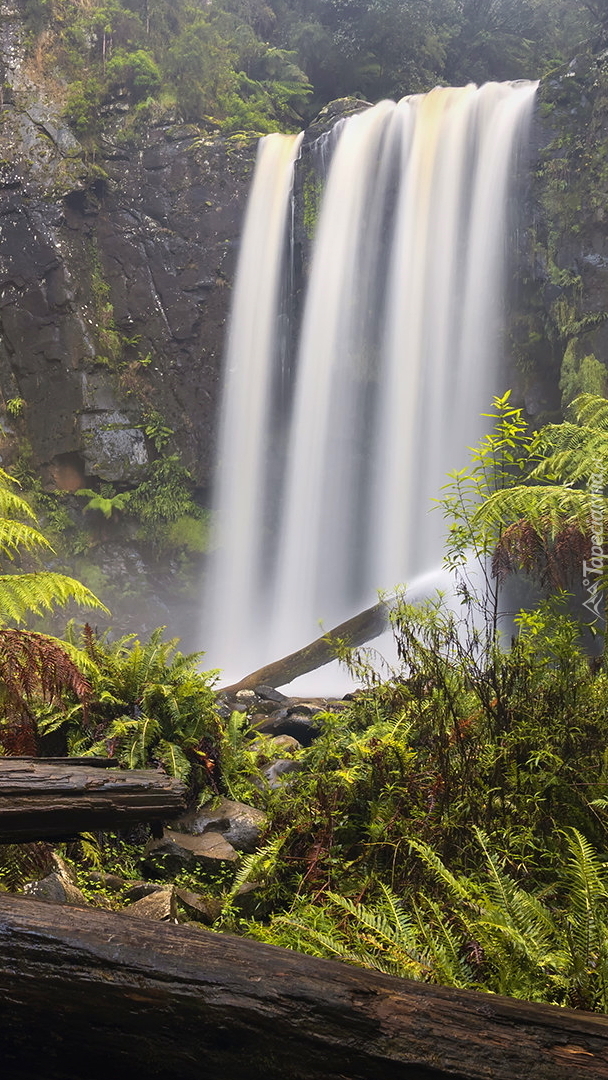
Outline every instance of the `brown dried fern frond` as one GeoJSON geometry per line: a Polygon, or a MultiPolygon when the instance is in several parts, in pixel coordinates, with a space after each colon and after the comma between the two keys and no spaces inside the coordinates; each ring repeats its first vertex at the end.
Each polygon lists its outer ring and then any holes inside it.
{"type": "Polygon", "coordinates": [[[543,575],[546,562],[546,543],[544,538],[527,519],[522,518],[508,526],[504,531],[497,544],[492,558],[492,573],[501,586],[509,575],[521,571],[527,573],[543,575]]]}
{"type": "Polygon", "coordinates": [[[555,589],[565,589],[580,572],[584,560],[590,557],[591,545],[590,536],[582,530],[577,522],[572,521],[563,526],[556,535],[552,535],[551,522],[547,521],[545,531],[523,518],[507,527],[496,545],[492,561],[492,573],[501,586],[509,575],[522,571],[536,577],[542,585],[555,589]]]}
{"type": "Polygon", "coordinates": [[[553,544],[548,553],[547,568],[547,583],[557,589],[564,589],[576,578],[580,579],[583,562],[591,557],[591,538],[589,534],[583,532],[576,523],[568,523],[556,536],[553,544]]]}
{"type": "Polygon", "coordinates": [[[7,755],[35,755],[37,751],[37,733],[33,705],[37,701],[63,708],[65,695],[72,694],[81,703],[85,712],[92,695],[92,686],[57,640],[39,633],[11,628],[0,628],[0,700],[4,707],[4,719],[0,727],[0,749],[7,755]]]}

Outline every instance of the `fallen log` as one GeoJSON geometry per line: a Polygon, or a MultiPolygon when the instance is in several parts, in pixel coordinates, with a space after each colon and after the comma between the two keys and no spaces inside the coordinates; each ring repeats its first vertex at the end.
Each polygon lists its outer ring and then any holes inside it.
{"type": "Polygon", "coordinates": [[[62,762],[31,758],[0,758],[0,843],[19,843],[33,840],[66,838],[82,832],[103,829],[119,830],[140,822],[163,822],[179,816],[186,807],[186,789],[182,783],[154,770],[124,770],[107,767],[106,758],[102,767],[66,759],[62,762]]]}
{"type": "Polygon", "coordinates": [[[222,688],[221,693],[235,693],[240,690],[249,689],[253,690],[258,686],[280,687],[287,684],[300,676],[324,666],[336,659],[335,641],[339,640],[351,648],[361,645],[378,636],[387,628],[390,609],[390,600],[382,601],[340,624],[319,638],[300,649],[249,674],[238,682],[222,688]]]}
{"type": "Polygon", "coordinates": [[[608,1017],[398,979],[239,938],[167,924],[149,923],[126,915],[73,907],[65,908],[26,898],[0,894],[0,1059],[10,1080],[105,1080],[111,1075],[177,1080],[402,1080],[604,1080],[608,1077],[608,1017]]]}

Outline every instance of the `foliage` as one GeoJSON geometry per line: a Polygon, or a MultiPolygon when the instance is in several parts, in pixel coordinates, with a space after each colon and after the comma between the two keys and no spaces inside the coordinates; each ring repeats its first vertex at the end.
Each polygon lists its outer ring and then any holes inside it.
{"type": "MultiPolygon", "coordinates": [[[[29,614],[39,615],[57,605],[74,601],[82,606],[98,608],[107,611],[101,603],[88,589],[75,579],[54,572],[33,571],[0,574],[0,625],[24,622],[29,614]]],[[[0,556],[12,561],[18,557],[37,554],[52,550],[49,543],[35,525],[35,516],[28,503],[14,491],[15,481],[4,471],[0,469],[0,556]],[[26,518],[25,522],[17,519],[26,518]]]]}
{"type": "Polygon", "coordinates": [[[151,462],[146,479],[130,493],[128,512],[139,521],[142,541],[152,545],[157,552],[179,549],[194,552],[206,549],[208,537],[208,514],[196,505],[192,497],[192,478],[188,470],[182,465],[179,455],[168,455],[151,462]]]}
{"type": "Polygon", "coordinates": [[[177,640],[162,641],[163,628],[158,629],[147,643],[140,642],[135,635],[128,635],[111,644],[97,640],[89,629],[85,628],[84,646],[94,666],[92,677],[94,695],[86,727],[78,725],[69,738],[71,753],[115,756],[130,768],[160,765],[171,775],[186,780],[203,780],[217,788],[221,735],[211,686],[216,673],[201,673],[195,668],[201,654],[184,655],[176,650],[177,640]]]}
{"type": "Polygon", "coordinates": [[[401,898],[388,886],[381,885],[375,902],[366,905],[329,891],[321,918],[310,905],[296,905],[293,914],[276,918],[266,938],[286,944],[293,944],[315,955],[330,956],[390,974],[456,987],[479,989],[527,1000],[548,1002],[605,1012],[608,1006],[608,868],[578,830],[569,830],[564,839],[568,858],[556,871],[549,903],[546,892],[524,888],[492,849],[481,829],[474,832],[484,862],[478,875],[453,874],[430,846],[414,841],[410,844],[439,886],[439,900],[427,891],[401,898]]]}
{"type": "Polygon", "coordinates": [[[299,126],[329,100],[349,95],[374,100],[427,90],[437,84],[534,77],[571,56],[579,41],[605,21],[595,9],[595,0],[575,6],[568,0],[316,0],[213,0],[207,5],[194,0],[45,0],[25,0],[33,48],[40,57],[42,39],[48,66],[59,68],[69,85],[65,112],[81,136],[94,140],[115,112],[115,104],[127,102],[135,109],[155,101],[160,110],[176,107],[182,119],[191,122],[212,121],[227,130],[271,131],[299,126]]]}
{"type": "Polygon", "coordinates": [[[130,492],[115,493],[113,489],[104,491],[103,488],[110,488],[110,485],[103,485],[101,492],[96,492],[91,489],[79,489],[76,494],[90,499],[85,507],[85,511],[100,511],[107,520],[116,512],[124,510],[131,496],[130,492]]]}
{"type": "Polygon", "coordinates": [[[144,416],[144,420],[142,427],[146,436],[153,442],[155,449],[159,452],[163,450],[174,433],[172,429],[167,426],[159,412],[156,410],[150,410],[144,416]]]}
{"type": "Polygon", "coordinates": [[[486,492],[476,509],[471,508],[471,527],[482,538],[487,551],[493,551],[493,573],[499,582],[517,569],[533,573],[554,588],[565,588],[573,570],[582,566],[583,559],[588,558],[594,533],[593,517],[603,517],[608,509],[605,492],[608,463],[608,401],[596,395],[583,393],[573,401],[569,411],[571,418],[560,424],[547,424],[522,448],[517,465],[521,480],[486,492]]]}
{"type": "MultiPolygon", "coordinates": [[[[36,709],[41,705],[64,709],[64,698],[72,696],[83,704],[87,702],[92,688],[75,662],[79,657],[68,655],[65,645],[48,636],[6,625],[25,622],[28,616],[37,615],[73,600],[82,605],[107,610],[89,590],[75,579],[52,571],[0,573],[0,700],[4,713],[0,726],[0,746],[4,752],[36,754],[37,741],[36,709]]],[[[51,550],[50,544],[35,526],[35,516],[28,503],[14,491],[15,481],[0,469],[0,554],[7,560],[51,550]]]]}
{"type": "Polygon", "coordinates": [[[494,397],[491,412],[484,415],[493,421],[492,428],[482,439],[478,447],[472,450],[470,466],[449,474],[449,482],[439,503],[448,526],[444,564],[455,576],[457,594],[469,608],[480,608],[490,642],[495,636],[499,587],[493,581],[487,557],[495,551],[500,537],[500,529],[494,529],[486,516],[480,516],[492,500],[513,489],[515,478],[524,470],[529,458],[531,438],[521,409],[511,406],[509,391],[501,397],[494,397]],[[472,576],[481,573],[483,581],[482,589],[472,576]]]}
{"type": "Polygon", "coordinates": [[[17,417],[22,415],[27,402],[21,397],[16,397],[7,400],[5,406],[8,414],[13,417],[17,417]]]}
{"type": "Polygon", "coordinates": [[[0,629],[0,703],[3,713],[0,723],[0,749],[4,754],[36,756],[38,748],[37,736],[44,728],[42,721],[45,710],[64,721],[68,712],[65,702],[66,697],[73,696],[85,710],[92,693],[91,684],[67,652],[65,646],[56,640],[40,633],[4,627],[0,629]]]}
{"type": "Polygon", "coordinates": [[[53,858],[50,846],[42,841],[24,844],[1,844],[0,849],[0,892],[5,891],[14,892],[21,891],[27,882],[46,876],[53,868],[53,858]]]}
{"type": "Polygon", "coordinates": [[[147,49],[137,49],[130,52],[119,48],[108,62],[106,68],[106,73],[109,80],[110,87],[114,92],[123,88],[134,102],[139,102],[156,94],[159,90],[162,82],[160,70],[153,56],[147,49]]]}

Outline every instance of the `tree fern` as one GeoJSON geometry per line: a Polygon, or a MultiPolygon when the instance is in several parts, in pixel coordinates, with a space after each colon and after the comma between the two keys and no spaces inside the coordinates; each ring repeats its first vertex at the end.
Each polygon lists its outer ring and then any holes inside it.
{"type": "Polygon", "coordinates": [[[71,577],[52,572],[39,572],[35,573],[0,574],[0,623],[23,623],[29,615],[39,616],[53,610],[56,605],[64,605],[71,601],[83,606],[108,611],[89,589],[71,577]]]}
{"type": "Polygon", "coordinates": [[[12,628],[0,628],[0,700],[4,714],[0,722],[0,747],[5,753],[35,755],[37,751],[37,735],[36,706],[38,702],[53,706],[58,713],[65,712],[65,698],[72,695],[80,704],[80,717],[91,700],[92,686],[57,640],[38,633],[12,628]]]}
{"type": "MultiPolygon", "coordinates": [[[[452,547],[461,548],[475,538],[477,554],[493,554],[492,572],[500,584],[508,574],[521,570],[539,577],[542,583],[561,589],[566,588],[568,575],[590,555],[593,513],[608,516],[608,499],[604,496],[605,484],[598,478],[608,476],[608,402],[602,397],[586,394],[577,398],[570,407],[571,418],[563,423],[544,426],[533,438],[523,439],[518,428],[513,443],[520,446],[518,457],[513,452],[506,468],[500,466],[488,483],[487,448],[484,443],[474,456],[472,465],[458,480],[458,499],[453,496],[443,501],[444,508],[452,517],[452,547]],[[460,519],[452,515],[460,505],[460,519]]],[[[490,436],[491,457],[503,459],[504,401],[496,399],[497,434],[490,436]]]]}

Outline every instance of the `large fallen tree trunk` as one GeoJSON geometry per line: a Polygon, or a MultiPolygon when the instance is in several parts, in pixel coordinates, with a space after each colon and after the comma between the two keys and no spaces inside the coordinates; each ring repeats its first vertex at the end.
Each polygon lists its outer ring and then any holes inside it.
{"type": "Polygon", "coordinates": [[[300,676],[324,666],[336,659],[335,642],[339,640],[349,647],[356,647],[380,635],[387,627],[390,608],[390,599],[379,603],[340,624],[319,638],[300,649],[246,676],[238,682],[222,688],[222,692],[231,693],[246,689],[254,689],[258,686],[280,687],[287,684],[300,676]]]}
{"type": "Polygon", "coordinates": [[[184,811],[186,790],[183,784],[159,772],[151,770],[123,770],[107,767],[107,759],[102,759],[104,766],[100,767],[66,759],[62,762],[28,758],[0,758],[0,843],[14,843],[45,839],[60,839],[86,831],[102,829],[123,829],[136,822],[163,821],[179,816],[184,811]]]}
{"type": "Polygon", "coordinates": [[[60,907],[27,898],[0,895],[0,1059],[10,1080],[104,1080],[113,1075],[176,1080],[430,1080],[606,1080],[608,1076],[608,1018],[590,1014],[402,980],[238,938],[104,912],[60,907]]]}

